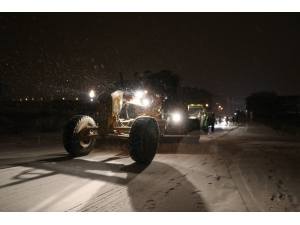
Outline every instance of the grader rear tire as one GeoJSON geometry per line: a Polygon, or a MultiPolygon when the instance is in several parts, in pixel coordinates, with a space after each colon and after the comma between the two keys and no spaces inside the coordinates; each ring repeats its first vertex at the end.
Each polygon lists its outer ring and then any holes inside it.
{"type": "Polygon", "coordinates": [[[89,133],[80,133],[84,128],[91,127],[96,127],[95,121],[90,117],[88,116],[82,115],[79,115],[75,116],[67,122],[64,128],[63,135],[63,142],[65,149],[68,153],[74,157],[78,157],[88,155],[92,150],[94,146],[96,140],[94,139],[89,138],[85,135],[89,133]]]}
{"type": "Polygon", "coordinates": [[[139,164],[146,164],[151,163],[156,153],[158,147],[159,139],[159,128],[156,120],[152,117],[138,117],[134,122],[131,128],[129,139],[129,151],[131,158],[139,164]]]}

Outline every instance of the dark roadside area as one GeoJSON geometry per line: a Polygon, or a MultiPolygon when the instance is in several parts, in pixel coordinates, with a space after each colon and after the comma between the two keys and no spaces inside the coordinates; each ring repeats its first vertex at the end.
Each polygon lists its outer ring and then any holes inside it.
{"type": "Polygon", "coordinates": [[[0,142],[2,146],[12,145],[16,146],[44,144],[49,144],[54,143],[62,144],[62,139],[63,129],[67,121],[74,116],[82,114],[87,115],[91,115],[95,110],[95,105],[90,103],[86,103],[78,101],[69,101],[53,101],[49,102],[37,101],[21,101],[0,102],[0,142]]]}
{"type": "Polygon", "coordinates": [[[281,120],[263,119],[255,119],[254,121],[261,123],[273,129],[281,136],[300,136],[300,123],[299,121],[285,120],[281,120]]]}

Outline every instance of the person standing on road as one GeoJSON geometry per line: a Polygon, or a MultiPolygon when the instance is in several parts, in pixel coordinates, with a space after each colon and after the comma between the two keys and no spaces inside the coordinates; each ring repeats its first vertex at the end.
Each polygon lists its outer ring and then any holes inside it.
{"type": "Polygon", "coordinates": [[[229,117],[227,116],[226,115],[225,122],[226,120],[226,125],[228,125],[229,121],[229,117]]]}
{"type": "Polygon", "coordinates": [[[232,123],[235,124],[235,115],[233,115],[232,118],[232,123]]]}
{"type": "Polygon", "coordinates": [[[211,115],[210,113],[209,119],[209,123],[211,126],[211,132],[214,132],[214,126],[216,121],[214,113],[212,113],[211,115]]]}

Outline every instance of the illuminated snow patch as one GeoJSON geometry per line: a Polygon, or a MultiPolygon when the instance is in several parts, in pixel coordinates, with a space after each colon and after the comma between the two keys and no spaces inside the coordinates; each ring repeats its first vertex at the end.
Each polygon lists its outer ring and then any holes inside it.
{"type": "Polygon", "coordinates": [[[115,173],[110,171],[94,170],[86,170],[85,172],[91,173],[94,174],[106,176],[110,177],[121,178],[126,179],[127,177],[127,173],[115,173]]]}

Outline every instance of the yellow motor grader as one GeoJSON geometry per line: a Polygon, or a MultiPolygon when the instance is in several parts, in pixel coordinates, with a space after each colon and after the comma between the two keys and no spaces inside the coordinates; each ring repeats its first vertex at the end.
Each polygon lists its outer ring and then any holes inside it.
{"type": "Polygon", "coordinates": [[[63,137],[63,143],[66,150],[69,154],[75,157],[83,156],[89,154],[94,146],[96,139],[105,138],[128,138],[128,147],[131,158],[139,164],[144,164],[151,163],[157,151],[160,136],[167,135],[185,135],[192,131],[196,131],[200,129],[200,123],[198,119],[190,119],[187,105],[181,101],[178,92],[178,88],[180,88],[180,79],[178,75],[174,74],[170,71],[162,71],[158,73],[148,73],[141,75],[135,75],[134,80],[124,80],[121,75],[121,81],[115,83],[104,92],[98,95],[96,99],[96,112],[93,117],[86,115],[76,115],[67,122],[64,128],[63,137]]]}

